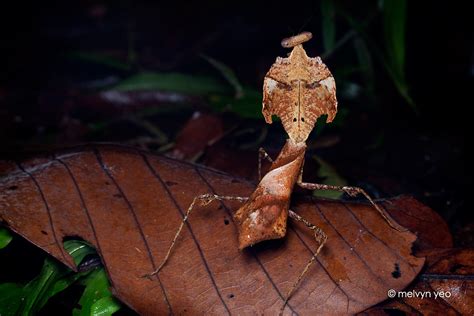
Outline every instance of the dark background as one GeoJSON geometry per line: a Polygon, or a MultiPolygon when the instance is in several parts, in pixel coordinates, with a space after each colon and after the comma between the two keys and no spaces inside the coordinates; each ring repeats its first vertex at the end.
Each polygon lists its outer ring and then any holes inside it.
{"type": "MultiPolygon", "coordinates": [[[[213,113],[232,129],[215,144],[208,147],[197,162],[219,167],[236,175],[254,178],[255,174],[242,173],[234,164],[247,163],[261,145],[276,155],[286,137],[279,123],[273,124],[262,141],[251,146],[241,146],[250,140],[238,136],[238,132],[250,128],[258,131],[266,124],[258,115],[262,104],[255,102],[255,120],[238,114],[212,110],[204,97],[173,110],[174,105],[137,102],[122,106],[101,100],[98,93],[141,71],[170,72],[205,75],[222,80],[222,76],[198,55],[206,54],[229,66],[245,86],[261,92],[263,77],[277,56],[284,56],[288,52],[279,45],[281,39],[305,31],[311,31],[315,37],[304,46],[311,57],[325,53],[320,2],[259,2],[253,3],[216,1],[178,2],[115,1],[111,2],[78,1],[55,3],[2,3],[1,11],[0,108],[1,159],[17,158],[28,153],[93,141],[110,141],[134,144],[133,140],[151,134],[147,130],[129,123],[126,118],[166,105],[166,113],[154,112],[147,120],[161,128],[171,143],[195,110],[213,113]],[[74,52],[98,53],[127,64],[128,68],[113,67],[75,57],[74,52]],[[223,152],[241,158],[222,164],[210,164],[223,152]]],[[[411,1],[406,4],[406,62],[404,66],[409,94],[416,106],[416,110],[401,96],[377,54],[387,55],[386,35],[383,31],[383,17],[375,1],[335,1],[338,10],[334,16],[337,41],[352,31],[351,39],[323,60],[336,77],[340,111],[337,122],[311,135],[309,143],[315,145],[308,153],[308,178],[312,180],[311,171],[321,167],[309,157],[316,155],[325,159],[348,183],[365,187],[376,197],[412,194],[438,212],[447,222],[453,234],[456,246],[473,246],[472,167],[468,147],[471,142],[471,117],[474,65],[472,12],[460,2],[442,3],[411,1]],[[374,76],[368,80],[361,71],[348,76],[340,75],[357,63],[352,38],[371,39],[368,50],[373,62],[374,76]],[[365,25],[363,31],[354,29],[343,14],[365,25]],[[356,96],[346,97],[353,87],[356,96]]],[[[148,149],[156,151],[158,146],[149,145],[148,149]]],[[[247,138],[256,138],[256,132],[247,138]]]]}

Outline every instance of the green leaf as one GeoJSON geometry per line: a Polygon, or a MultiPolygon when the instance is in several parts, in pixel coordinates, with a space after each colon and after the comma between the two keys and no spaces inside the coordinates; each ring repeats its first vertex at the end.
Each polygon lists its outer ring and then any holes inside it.
{"type": "Polygon", "coordinates": [[[51,259],[47,258],[44,263],[39,275],[27,284],[25,286],[23,290],[25,295],[24,300],[20,309],[19,314],[24,315],[28,315],[33,314],[40,310],[46,303],[48,299],[57,293],[54,289],[54,283],[71,271],[65,267],[65,266],[51,259]]]}
{"type": "MultiPolygon", "coordinates": [[[[18,314],[23,315],[27,315],[34,314],[40,310],[48,301],[51,297],[64,290],[79,279],[90,272],[74,273],[64,265],[53,259],[47,258],[44,263],[39,275],[25,285],[22,291],[23,297],[20,301],[18,314]]],[[[71,240],[64,243],[66,249],[72,256],[76,264],[79,264],[82,259],[88,254],[95,253],[94,249],[84,242],[75,240],[71,240]]]]}
{"type": "MultiPolygon", "coordinates": [[[[66,251],[70,254],[73,259],[75,264],[79,265],[86,256],[90,254],[96,254],[95,249],[91,245],[86,242],[82,240],[66,240],[63,244],[66,251]]],[[[58,293],[64,290],[79,279],[89,274],[90,271],[75,273],[70,270],[66,268],[68,272],[64,274],[64,277],[58,279],[53,285],[50,290],[48,299],[58,293]]]]}
{"type": "Polygon", "coordinates": [[[334,0],[322,0],[321,3],[322,25],[323,37],[323,42],[325,51],[328,52],[334,48],[335,44],[336,34],[335,11],[334,0]]]}
{"type": "Polygon", "coordinates": [[[106,297],[104,297],[95,302],[91,307],[91,311],[90,315],[97,316],[106,316],[111,315],[115,312],[119,310],[121,306],[117,301],[117,300],[110,296],[106,297]]]}
{"type": "MultiPolygon", "coordinates": [[[[376,45],[372,39],[368,35],[363,24],[358,22],[345,12],[339,12],[355,30],[357,30],[358,34],[363,37],[370,49],[373,54],[384,67],[392,80],[399,93],[412,108],[418,114],[418,109],[416,104],[411,98],[408,91],[408,85],[406,81],[403,69],[404,65],[404,52],[403,57],[397,64],[403,63],[403,66],[396,66],[400,68],[397,71],[392,64],[376,45]]],[[[405,47],[403,43],[403,45],[399,45],[398,50],[401,47],[405,47]]]]}
{"type": "Polygon", "coordinates": [[[217,60],[206,55],[201,55],[201,57],[205,59],[207,61],[218,70],[221,74],[229,83],[234,89],[235,91],[235,98],[240,98],[242,97],[244,93],[243,88],[237,77],[232,69],[223,63],[217,60]]]}
{"type": "Polygon", "coordinates": [[[60,279],[56,282],[53,285],[50,291],[50,295],[48,299],[56,294],[65,290],[79,279],[89,273],[89,271],[84,271],[86,272],[82,272],[76,273],[72,272],[64,277],[60,279]]]}
{"type": "MultiPolygon", "coordinates": [[[[325,179],[321,182],[324,184],[339,186],[343,186],[347,185],[346,180],[340,176],[334,168],[334,167],[324,160],[316,156],[312,157],[319,163],[320,167],[318,171],[318,178],[325,179]]],[[[338,191],[324,190],[313,190],[313,196],[322,197],[327,198],[338,199],[344,194],[338,191]]]]}
{"type": "Polygon", "coordinates": [[[149,90],[171,91],[193,95],[207,95],[213,93],[229,93],[230,89],[218,81],[210,77],[202,76],[197,76],[179,73],[166,73],[142,72],[127,78],[117,85],[109,89],[111,90],[126,91],[149,90]]]}
{"type": "MultiPolygon", "coordinates": [[[[120,303],[114,299],[109,289],[109,282],[103,267],[92,271],[82,282],[86,287],[79,302],[81,309],[75,309],[73,313],[75,315],[79,315],[83,316],[88,315],[96,315],[92,312],[116,311],[120,307],[120,303]]],[[[108,314],[97,314],[100,315],[110,315],[108,314]]]]}
{"type": "Polygon", "coordinates": [[[13,238],[13,237],[8,229],[1,227],[0,228],[0,249],[2,249],[6,247],[11,241],[13,238]]]}
{"type": "Polygon", "coordinates": [[[405,58],[406,50],[405,46],[406,40],[406,22],[407,16],[406,11],[406,0],[385,0],[380,3],[383,11],[384,33],[385,44],[387,53],[387,61],[382,57],[384,65],[395,84],[400,94],[414,110],[418,113],[417,106],[411,98],[408,91],[408,85],[406,81],[405,70],[405,58]]]}
{"type": "Polygon", "coordinates": [[[64,246],[64,247],[68,253],[72,256],[75,264],[78,266],[87,255],[96,254],[96,250],[88,243],[84,241],[80,240],[68,240],[63,242],[64,246]]]}
{"type": "Polygon", "coordinates": [[[384,28],[384,36],[389,63],[398,78],[405,78],[405,73],[404,69],[405,65],[405,51],[406,19],[406,0],[384,0],[382,4],[384,28]]]}
{"type": "Polygon", "coordinates": [[[210,104],[217,110],[233,112],[241,117],[248,118],[261,118],[261,111],[262,93],[254,89],[242,86],[235,74],[233,70],[224,64],[208,56],[203,55],[201,56],[216,68],[231,85],[234,89],[235,93],[234,97],[225,94],[215,95],[211,95],[209,99],[210,104]]]}
{"type": "MultiPolygon", "coordinates": [[[[104,300],[95,307],[97,311],[96,315],[110,315],[120,307],[119,303],[112,299],[110,291],[108,289],[108,282],[103,269],[94,270],[85,272],[75,273],[62,264],[53,259],[47,258],[44,262],[43,266],[38,276],[23,286],[21,284],[9,283],[0,284],[0,315],[30,315],[35,314],[45,306],[49,299],[58,293],[66,289],[75,282],[81,279],[86,286],[86,291],[90,287],[89,283],[101,286],[102,290],[98,291],[101,295],[99,298],[103,297],[111,299],[104,300]],[[102,277],[99,279],[89,276],[92,274],[102,277]]],[[[79,264],[87,255],[96,253],[94,249],[87,242],[79,240],[69,240],[64,242],[64,247],[73,258],[75,263],[79,264]]],[[[92,292],[96,292],[97,286],[92,288],[92,292]]]]}
{"type": "Polygon", "coordinates": [[[23,295],[23,287],[21,284],[13,283],[4,283],[0,285],[0,316],[11,316],[18,315],[18,310],[22,301],[23,295]]]}

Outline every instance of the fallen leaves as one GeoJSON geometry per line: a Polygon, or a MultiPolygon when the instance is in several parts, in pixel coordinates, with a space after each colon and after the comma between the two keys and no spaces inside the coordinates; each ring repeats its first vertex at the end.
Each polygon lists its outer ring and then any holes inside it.
{"type": "Polygon", "coordinates": [[[170,155],[177,159],[182,159],[194,161],[203,153],[207,146],[211,145],[223,136],[224,132],[224,127],[221,117],[207,113],[195,112],[182,129],[176,138],[176,142],[170,155]]]}
{"type": "MultiPolygon", "coordinates": [[[[297,224],[291,224],[287,237],[283,240],[265,243],[242,252],[238,251],[237,230],[232,218],[233,212],[239,207],[238,203],[214,203],[198,208],[191,217],[167,264],[159,275],[151,279],[142,276],[154,270],[164,256],[186,209],[196,195],[206,193],[225,195],[249,196],[254,185],[213,170],[128,148],[111,146],[96,146],[79,148],[44,158],[38,158],[18,164],[5,164],[0,182],[0,217],[8,226],[75,270],[75,264],[62,246],[62,240],[69,236],[79,236],[96,248],[107,270],[115,295],[141,314],[171,313],[276,313],[283,302],[283,297],[308,261],[316,245],[310,231],[297,224]]],[[[285,311],[303,314],[326,313],[356,313],[385,300],[388,288],[402,290],[413,280],[425,261],[410,254],[415,235],[392,230],[373,208],[364,204],[316,200],[296,199],[291,206],[293,210],[324,229],[329,238],[315,265],[295,293],[285,311]],[[401,275],[392,275],[397,265],[401,275]]],[[[419,202],[407,200],[399,209],[400,213],[419,207],[419,202]]]]}
{"type": "Polygon", "coordinates": [[[423,273],[418,277],[418,281],[408,288],[401,292],[396,293],[395,299],[370,309],[362,314],[367,315],[386,315],[385,311],[390,312],[402,312],[408,315],[421,314],[425,315],[429,314],[458,315],[471,315],[474,310],[474,249],[433,249],[419,254],[427,256],[427,267],[423,273]]]}

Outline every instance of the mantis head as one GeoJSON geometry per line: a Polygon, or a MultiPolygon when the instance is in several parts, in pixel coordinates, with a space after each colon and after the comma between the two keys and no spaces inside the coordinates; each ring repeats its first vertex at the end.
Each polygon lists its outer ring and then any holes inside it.
{"type": "Polygon", "coordinates": [[[291,139],[297,143],[306,141],[318,118],[324,114],[328,115],[327,122],[332,122],[337,112],[337,104],[335,80],[325,64],[321,61],[321,57],[309,58],[301,44],[307,41],[313,36],[308,31],[283,40],[281,46],[293,49],[287,58],[278,57],[264,78],[263,93],[263,107],[262,112],[267,123],[272,123],[272,115],[277,115],[281,120],[285,130],[291,139]]]}

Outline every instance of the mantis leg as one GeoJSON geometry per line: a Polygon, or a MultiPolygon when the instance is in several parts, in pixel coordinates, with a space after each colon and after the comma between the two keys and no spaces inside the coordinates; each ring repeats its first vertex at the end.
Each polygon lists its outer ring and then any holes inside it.
{"type": "Polygon", "coordinates": [[[327,235],[319,228],[291,210],[289,210],[289,217],[296,221],[303,223],[305,226],[313,231],[315,239],[319,246],[316,251],[308,262],[296,281],[291,288],[287,294],[284,304],[280,311],[281,315],[286,305],[294,292],[297,288],[299,284],[306,274],[320,252],[327,240],[327,235]]]}
{"type": "Polygon", "coordinates": [[[203,194],[195,197],[189,207],[175,235],[167,252],[165,257],[160,264],[156,270],[149,274],[146,274],[145,277],[150,277],[160,272],[160,271],[164,266],[168,260],[172,250],[180,234],[194,207],[197,201],[202,201],[201,206],[207,205],[215,200],[223,201],[224,200],[231,200],[243,202],[247,201],[249,197],[225,196],[221,196],[213,194],[203,194]]]}
{"type": "Polygon", "coordinates": [[[398,231],[403,232],[408,230],[395,223],[373,200],[368,193],[366,193],[363,189],[358,187],[344,186],[338,186],[322,184],[314,183],[307,183],[302,181],[302,174],[303,170],[301,170],[299,178],[297,184],[301,187],[305,189],[316,190],[331,190],[335,191],[344,192],[353,197],[357,196],[358,194],[362,194],[374,207],[390,226],[398,231]]]}
{"type": "Polygon", "coordinates": [[[273,163],[273,160],[264,149],[265,148],[260,147],[259,149],[258,166],[258,180],[260,181],[262,177],[261,174],[261,167],[262,159],[265,159],[271,163],[273,163]]]}

